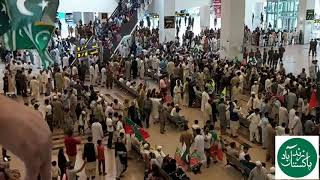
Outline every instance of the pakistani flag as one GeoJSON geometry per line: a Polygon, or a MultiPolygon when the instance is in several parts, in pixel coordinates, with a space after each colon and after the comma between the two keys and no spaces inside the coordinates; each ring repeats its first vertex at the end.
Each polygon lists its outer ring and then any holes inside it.
{"type": "MultiPolygon", "coordinates": [[[[1,0],[3,2],[1,6],[5,6],[5,15],[1,16],[0,17],[5,19],[6,15],[9,23],[4,35],[4,39],[5,45],[8,49],[12,50],[29,49],[37,49],[42,61],[42,65],[46,68],[54,63],[46,49],[51,37],[54,30],[54,22],[59,2],[58,0],[1,0]]],[[[0,28],[0,34],[2,30],[0,25],[0,28]]],[[[2,26],[2,18],[0,24],[2,26]]]]}
{"type": "Polygon", "coordinates": [[[144,141],[143,142],[149,137],[150,137],[149,133],[142,128],[140,127],[130,119],[129,118],[125,118],[125,127],[124,127],[126,134],[134,134],[138,141],[140,142],[144,141]]]}
{"type": "Polygon", "coordinates": [[[54,26],[42,24],[30,24],[28,25],[23,27],[16,30],[10,30],[5,34],[4,35],[4,39],[5,45],[7,49],[15,50],[22,49],[37,49],[40,56],[42,60],[42,64],[45,68],[53,64],[53,61],[50,56],[46,49],[49,42],[51,38],[51,36],[54,30],[54,26]]]}
{"type": "Polygon", "coordinates": [[[25,26],[29,25],[30,23],[32,24],[39,21],[44,22],[47,24],[49,24],[53,25],[55,20],[56,14],[58,8],[59,2],[58,0],[5,0],[6,4],[7,4],[8,14],[11,21],[11,24],[14,29],[18,27],[25,26]]]}
{"type": "Polygon", "coordinates": [[[7,12],[7,7],[5,1],[6,0],[0,0],[0,36],[2,35],[10,29],[10,25],[9,21],[10,22],[7,12]]]}

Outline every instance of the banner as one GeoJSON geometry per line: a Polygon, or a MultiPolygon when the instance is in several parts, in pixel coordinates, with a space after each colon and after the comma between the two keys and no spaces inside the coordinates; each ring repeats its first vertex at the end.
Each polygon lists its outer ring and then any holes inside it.
{"type": "Polygon", "coordinates": [[[213,0],[213,7],[216,18],[221,18],[221,0],[213,0]]]}

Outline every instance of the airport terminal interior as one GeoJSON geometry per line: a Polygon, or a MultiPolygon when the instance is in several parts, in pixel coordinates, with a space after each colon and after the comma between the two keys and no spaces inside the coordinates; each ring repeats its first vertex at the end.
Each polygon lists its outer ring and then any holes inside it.
{"type": "Polygon", "coordinates": [[[320,89],[319,47],[320,39],[320,0],[119,0],[0,0],[0,147],[2,151],[0,162],[0,180],[87,180],[91,179],[104,180],[263,180],[306,178],[304,179],[319,179],[320,89]],[[316,153],[312,154],[310,148],[301,150],[307,146],[298,143],[290,148],[297,148],[300,154],[279,156],[280,136],[289,139],[297,136],[319,138],[312,145],[316,153]],[[291,163],[285,166],[281,163],[291,158],[291,163]]]}

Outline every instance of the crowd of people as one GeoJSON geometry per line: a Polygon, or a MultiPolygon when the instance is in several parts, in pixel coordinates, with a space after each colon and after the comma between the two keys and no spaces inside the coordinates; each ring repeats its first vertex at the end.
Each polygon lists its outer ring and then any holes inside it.
{"type": "MultiPolygon", "coordinates": [[[[142,73],[144,78],[144,71],[137,71],[141,66],[145,69],[156,73],[159,77],[159,90],[160,96],[165,100],[168,95],[172,97],[174,107],[178,107],[183,105],[187,107],[194,107],[195,103],[199,103],[205,119],[202,120],[213,122],[220,121],[221,134],[225,134],[230,126],[232,136],[236,137],[240,119],[247,119],[250,123],[249,128],[250,136],[249,140],[254,143],[262,144],[262,147],[267,149],[267,153],[266,160],[273,164],[275,159],[274,154],[274,137],[277,135],[303,135],[308,134],[319,135],[319,128],[318,109],[309,105],[310,96],[316,88],[315,84],[317,67],[316,69],[317,60],[313,60],[309,70],[308,76],[304,68],[298,76],[286,72],[282,62],[285,51],[284,47],[280,46],[278,51],[271,48],[261,53],[259,47],[255,52],[252,50],[248,53],[244,52],[244,62],[239,62],[231,60],[223,60],[218,58],[213,54],[202,49],[200,51],[192,53],[193,48],[198,45],[203,46],[201,43],[194,42],[195,46],[180,46],[175,42],[171,42],[161,45],[157,44],[140,47],[142,53],[137,53],[134,48],[129,50],[127,54],[123,54],[121,59],[126,71],[119,79],[124,82],[129,82],[137,77],[142,73]],[[243,95],[250,96],[247,105],[240,104],[241,96],[243,95]],[[260,59],[259,63],[250,63],[246,60],[253,58],[260,59]],[[131,63],[138,68],[129,68],[131,63]],[[240,107],[247,110],[245,112],[241,111],[240,107]],[[149,65],[150,58],[154,64],[149,65]]],[[[203,153],[202,157],[205,157],[204,138],[197,137],[201,143],[197,142],[196,145],[201,144],[200,148],[203,153]]],[[[131,47],[135,47],[139,43],[139,34],[135,41],[131,47]]],[[[257,162],[255,169],[261,170],[261,163],[257,162]]],[[[145,91],[145,87],[138,92],[138,95],[145,91]]],[[[138,97],[141,98],[145,97],[144,93],[138,97]]],[[[253,170],[250,176],[254,176],[255,172],[253,170]]],[[[196,41],[195,37],[192,41],[196,41]]],[[[204,136],[201,132],[200,136],[204,136]]]]}
{"type": "MultiPolygon", "coordinates": [[[[275,164],[275,135],[320,135],[319,107],[310,107],[309,101],[316,88],[317,61],[314,60],[307,75],[304,68],[298,76],[287,72],[283,64],[285,49],[281,44],[291,44],[292,38],[289,32],[262,32],[258,29],[250,35],[249,30],[245,32],[255,45],[260,44],[274,46],[279,45],[278,50],[264,48],[262,54],[260,48],[243,52],[243,60],[221,59],[217,53],[216,42],[220,35],[220,30],[205,30],[199,35],[192,35],[192,17],[182,43],[178,41],[160,44],[158,30],[140,26],[133,35],[131,42],[125,43],[119,48],[119,53],[114,55],[111,62],[100,62],[99,57],[88,56],[88,66],[83,60],[77,65],[69,66],[75,58],[66,52],[72,48],[72,43],[59,42],[52,45],[52,49],[59,49],[55,59],[61,63],[38,72],[34,70],[24,51],[11,54],[8,58],[4,74],[4,94],[14,97],[21,95],[25,101],[25,105],[33,108],[44,116],[52,132],[58,129],[66,130],[65,144],[67,159],[63,149],[59,149],[58,162],[52,161],[52,177],[57,179],[65,174],[69,180],[76,179],[76,174],[84,169],[88,179],[95,179],[97,166],[100,175],[106,176],[103,140],[107,139],[107,149],[115,148],[116,170],[116,178],[120,179],[128,166],[128,153],[131,149],[131,137],[127,135],[125,118],[130,118],[137,126],[149,128],[153,124],[149,121],[159,122],[161,135],[165,133],[165,124],[168,118],[163,111],[170,111],[170,116],[181,117],[181,108],[200,108],[202,115],[192,126],[192,132],[188,131],[189,125],[184,126],[185,131],[180,137],[181,146],[185,146],[186,154],[197,153],[202,165],[211,166],[211,160],[217,164],[216,154],[211,152],[211,148],[217,152],[223,150],[239,159],[240,163],[250,170],[246,175],[252,180],[265,179],[274,175],[274,168],[266,171],[265,164],[259,161],[253,163],[247,147],[236,147],[236,142],[231,142],[225,147],[216,130],[219,122],[221,137],[230,134],[233,138],[237,138],[241,119],[249,122],[249,141],[261,145],[267,152],[265,162],[275,164]],[[137,92],[138,96],[134,100],[121,102],[117,99],[108,100],[107,96],[97,92],[97,87],[112,89],[114,79],[125,84],[137,92]],[[80,134],[89,134],[83,150],[84,165],[75,170],[77,147],[82,142],[72,134],[76,125],[80,134]],[[158,83],[158,87],[147,87],[146,77],[152,75],[158,83]],[[44,94],[44,114],[38,109],[44,94]],[[242,97],[248,97],[247,103],[243,103],[242,97]],[[89,82],[85,79],[88,72],[89,82]],[[201,120],[203,126],[198,125],[201,120]]],[[[175,159],[163,156],[162,148],[157,148],[159,154],[149,151],[150,145],[142,144],[143,153],[149,163],[145,179],[161,179],[160,169],[176,177],[179,170],[183,174],[176,166],[175,159]]],[[[109,21],[114,24],[108,27],[118,26],[128,17],[124,14],[120,14],[120,18],[109,21]]],[[[189,169],[191,160],[181,157],[189,169]]],[[[108,38],[114,37],[113,30],[108,28],[108,38]]],[[[311,52],[316,55],[316,46],[313,42],[311,52]]],[[[193,172],[201,172],[200,168],[193,172]]],[[[131,6],[124,8],[130,10],[131,6]]]]}
{"type": "Polygon", "coordinates": [[[263,29],[258,27],[254,30],[250,30],[247,26],[245,26],[244,33],[244,41],[246,44],[263,47],[270,46],[280,46],[281,43],[284,46],[296,44],[301,44],[302,40],[302,32],[298,32],[295,30],[285,30],[287,29],[281,30],[276,30],[269,27],[268,29],[263,29]]]}

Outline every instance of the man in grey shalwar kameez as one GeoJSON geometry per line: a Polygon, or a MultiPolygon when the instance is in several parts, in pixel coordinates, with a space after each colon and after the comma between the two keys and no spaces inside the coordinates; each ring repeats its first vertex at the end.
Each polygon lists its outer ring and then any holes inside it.
{"type": "Polygon", "coordinates": [[[267,171],[263,166],[262,168],[262,165],[260,161],[257,161],[256,163],[256,167],[253,169],[252,170],[250,173],[248,180],[268,180],[267,175],[268,172],[267,171]]]}
{"type": "Polygon", "coordinates": [[[293,107],[297,102],[297,97],[295,93],[291,92],[289,92],[286,98],[287,108],[289,110],[293,108],[293,107]]]}
{"type": "Polygon", "coordinates": [[[131,70],[131,61],[130,60],[126,60],[125,63],[125,74],[126,80],[132,79],[131,78],[131,72],[130,74],[131,70]]]}
{"type": "Polygon", "coordinates": [[[221,134],[225,134],[226,132],[227,126],[226,111],[226,107],[227,107],[225,103],[223,97],[220,101],[219,105],[218,106],[218,110],[219,118],[220,122],[221,134]]]}

